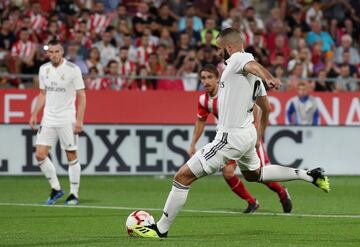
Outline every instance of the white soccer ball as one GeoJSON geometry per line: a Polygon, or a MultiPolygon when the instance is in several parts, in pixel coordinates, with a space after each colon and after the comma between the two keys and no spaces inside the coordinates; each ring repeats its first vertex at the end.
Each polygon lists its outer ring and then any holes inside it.
{"type": "Polygon", "coordinates": [[[143,210],[136,210],[129,215],[126,221],[126,226],[127,232],[130,236],[134,236],[133,234],[133,230],[136,225],[148,226],[156,223],[152,215],[149,213],[143,210]]]}

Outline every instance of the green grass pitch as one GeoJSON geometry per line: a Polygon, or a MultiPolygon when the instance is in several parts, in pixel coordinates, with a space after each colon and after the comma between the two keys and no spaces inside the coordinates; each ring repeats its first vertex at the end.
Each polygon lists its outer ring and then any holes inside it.
{"type": "MultiPolygon", "coordinates": [[[[327,246],[360,246],[360,177],[331,177],[332,192],[326,194],[311,184],[299,181],[284,183],[289,190],[293,200],[293,212],[290,216],[276,215],[282,212],[277,195],[261,184],[246,183],[249,190],[261,202],[257,214],[245,215],[240,212],[246,207],[246,203],[234,195],[220,176],[212,176],[200,180],[191,187],[187,203],[177,218],[169,233],[169,238],[162,241],[128,237],[124,226],[127,215],[135,209],[146,209],[158,219],[170,188],[172,178],[158,179],[153,177],[91,176],[82,177],[80,192],[80,207],[65,207],[63,204],[65,196],[59,200],[55,206],[41,206],[49,194],[49,189],[46,179],[40,175],[33,177],[0,177],[0,246],[150,246],[214,246],[218,247],[235,246],[327,246]]],[[[68,192],[68,177],[61,177],[61,185],[68,192]]]]}

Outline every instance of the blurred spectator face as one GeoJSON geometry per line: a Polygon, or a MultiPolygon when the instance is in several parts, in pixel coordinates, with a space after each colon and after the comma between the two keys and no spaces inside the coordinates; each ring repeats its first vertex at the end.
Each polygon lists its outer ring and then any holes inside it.
{"type": "Polygon", "coordinates": [[[352,40],[351,36],[346,34],[347,35],[343,35],[341,39],[341,46],[345,49],[349,49],[351,45],[352,41],[352,40]]]}
{"type": "Polygon", "coordinates": [[[327,74],[325,70],[320,70],[318,74],[318,78],[320,82],[325,81],[326,77],[327,79],[327,74]]]}
{"type": "Polygon", "coordinates": [[[29,28],[31,29],[32,27],[31,21],[30,17],[26,16],[27,17],[23,17],[22,27],[29,28]]]}
{"type": "Polygon", "coordinates": [[[77,57],[77,54],[79,47],[77,44],[73,43],[69,45],[67,49],[67,55],[71,58],[69,59],[74,59],[74,61],[77,57]]]}
{"type": "Polygon", "coordinates": [[[208,18],[210,19],[207,19],[205,23],[205,27],[207,30],[211,30],[215,29],[216,24],[214,19],[208,18]]]}
{"type": "Polygon", "coordinates": [[[100,60],[100,54],[99,50],[95,47],[91,48],[89,55],[90,60],[91,59],[99,62],[100,60]]]}
{"type": "Polygon", "coordinates": [[[132,44],[132,40],[130,35],[125,35],[124,34],[123,39],[124,46],[130,47],[132,44]]]}
{"type": "Polygon", "coordinates": [[[293,36],[297,38],[303,37],[302,36],[302,32],[301,27],[295,27],[293,32],[293,36]]]}
{"type": "Polygon", "coordinates": [[[120,21],[119,19],[118,26],[118,31],[121,33],[125,33],[129,32],[128,24],[127,24],[126,20],[122,19],[120,21]]]}
{"type": "Polygon", "coordinates": [[[251,20],[248,20],[249,27],[252,32],[255,32],[257,30],[257,26],[255,20],[253,19],[249,19],[251,20]]]}
{"type": "Polygon", "coordinates": [[[118,73],[118,63],[113,61],[109,63],[108,68],[108,74],[111,75],[117,75],[118,73]]]}
{"type": "Polygon", "coordinates": [[[308,88],[307,84],[309,83],[305,82],[301,82],[300,84],[299,82],[297,89],[297,93],[299,97],[303,97],[308,95],[308,88]]]}
{"type": "Polygon", "coordinates": [[[283,31],[283,23],[280,21],[275,21],[277,22],[273,23],[272,28],[272,32],[275,33],[282,33],[283,31]]]}
{"type": "Polygon", "coordinates": [[[52,33],[56,34],[58,31],[58,26],[56,22],[50,22],[48,27],[48,31],[51,33],[52,33]]]}
{"type": "Polygon", "coordinates": [[[278,8],[275,8],[271,9],[271,14],[273,18],[278,19],[279,19],[280,15],[281,17],[280,9],[278,8]]]}
{"type": "Polygon", "coordinates": [[[275,76],[276,78],[280,78],[284,77],[285,73],[285,72],[282,66],[278,66],[276,67],[274,73],[275,71],[275,76]]]}
{"type": "Polygon", "coordinates": [[[189,43],[189,36],[187,34],[183,33],[182,35],[181,33],[180,40],[180,44],[183,45],[188,45],[189,43]]]}
{"type": "Polygon", "coordinates": [[[320,33],[321,31],[321,24],[317,21],[313,21],[311,24],[311,30],[316,33],[320,33]]]}
{"type": "Polygon", "coordinates": [[[47,52],[46,52],[49,59],[54,66],[60,65],[59,64],[63,56],[64,52],[64,51],[61,45],[49,45],[48,48],[47,52]]]}
{"type": "Polygon", "coordinates": [[[195,58],[193,57],[188,57],[190,58],[186,59],[185,65],[184,67],[187,72],[192,72],[195,66],[195,58]]]}
{"type": "Polygon", "coordinates": [[[104,12],[104,3],[102,2],[96,2],[94,8],[94,12],[101,14],[104,12]]]}
{"type": "Polygon", "coordinates": [[[170,15],[170,11],[168,6],[167,4],[163,4],[159,10],[160,17],[161,16],[162,16],[166,17],[170,15]]]}
{"type": "Polygon", "coordinates": [[[96,67],[91,67],[89,70],[89,76],[93,78],[94,78],[98,75],[98,71],[96,67]]]}
{"type": "Polygon", "coordinates": [[[218,85],[218,79],[215,74],[208,71],[202,71],[200,75],[201,82],[203,85],[206,92],[210,93],[215,91],[218,85]]]}
{"type": "Polygon", "coordinates": [[[8,19],[4,19],[1,26],[2,27],[2,31],[3,30],[9,31],[10,27],[10,21],[8,19]]]}
{"type": "Polygon", "coordinates": [[[136,22],[134,25],[134,30],[139,33],[143,33],[144,31],[145,25],[141,22],[136,22]]]}
{"type": "Polygon", "coordinates": [[[140,2],[138,5],[138,12],[142,14],[147,14],[149,9],[148,4],[144,2],[140,2]]]}
{"type": "Polygon", "coordinates": [[[255,16],[255,10],[254,9],[249,7],[248,9],[247,7],[245,14],[247,19],[248,18],[254,18],[255,16]]]}
{"type": "Polygon", "coordinates": [[[32,4],[32,11],[36,14],[40,14],[41,10],[41,6],[39,2],[36,2],[32,4]]]}
{"type": "Polygon", "coordinates": [[[148,35],[144,35],[141,39],[141,45],[145,47],[147,47],[149,44],[149,36],[148,35]]]}
{"type": "Polygon", "coordinates": [[[161,37],[162,39],[166,39],[170,38],[170,33],[168,29],[166,28],[162,28],[161,33],[161,37]]]}
{"type": "Polygon", "coordinates": [[[343,55],[343,63],[346,64],[350,64],[350,57],[351,59],[350,54],[349,52],[344,52],[343,55]]]}
{"type": "Polygon", "coordinates": [[[300,38],[302,39],[299,39],[298,43],[298,47],[296,48],[301,49],[308,46],[306,44],[306,43],[304,38],[300,38]]]}
{"type": "Polygon", "coordinates": [[[309,51],[308,49],[304,47],[304,48],[301,49],[299,54],[299,58],[303,61],[305,61],[309,59],[309,51]]]}
{"type": "Polygon", "coordinates": [[[195,14],[195,8],[193,6],[189,6],[186,11],[186,13],[187,17],[188,17],[192,18],[195,14]]]}
{"type": "Polygon", "coordinates": [[[278,49],[282,49],[283,48],[285,44],[285,40],[283,35],[277,35],[275,39],[275,45],[278,49]]]}
{"type": "Polygon", "coordinates": [[[322,53],[322,42],[320,41],[318,41],[314,43],[313,47],[314,51],[319,52],[317,53],[322,53]]]}
{"type": "Polygon", "coordinates": [[[83,33],[87,33],[88,32],[87,27],[87,26],[86,22],[81,22],[79,26],[79,31],[83,33]]]}
{"type": "Polygon", "coordinates": [[[277,54],[273,63],[273,65],[283,65],[285,61],[285,59],[283,55],[284,54],[278,53],[280,54],[277,54]]]}
{"type": "Polygon", "coordinates": [[[150,63],[148,64],[151,64],[156,65],[158,62],[157,55],[155,54],[150,54],[148,62],[150,63]]]}
{"type": "Polygon", "coordinates": [[[262,37],[261,33],[255,33],[254,36],[254,41],[253,39],[254,45],[254,46],[259,47],[260,47],[260,42],[261,44],[262,37]]]}
{"type": "Polygon", "coordinates": [[[145,66],[142,66],[139,71],[139,75],[144,77],[148,76],[148,72],[145,66]]]}
{"type": "Polygon", "coordinates": [[[26,42],[29,40],[29,32],[26,30],[21,30],[20,33],[19,37],[21,41],[25,43],[26,42]]]}
{"type": "Polygon", "coordinates": [[[342,67],[341,65],[340,71],[340,75],[344,78],[345,78],[349,77],[350,73],[350,71],[349,66],[345,65],[344,65],[342,67]]]}
{"type": "Polygon", "coordinates": [[[332,28],[336,28],[338,24],[338,20],[336,18],[332,18],[330,22],[330,27],[332,28]]]}
{"type": "Polygon", "coordinates": [[[297,63],[294,68],[292,72],[292,74],[298,77],[301,77],[303,70],[303,65],[301,63],[297,63]]]}
{"type": "Polygon", "coordinates": [[[168,76],[175,76],[176,74],[176,69],[174,65],[170,64],[166,67],[165,75],[166,74],[168,76]]]}
{"type": "Polygon", "coordinates": [[[102,38],[102,42],[103,40],[104,44],[109,44],[111,40],[111,36],[110,32],[104,32],[102,38]]]}
{"type": "Polygon", "coordinates": [[[123,48],[121,49],[120,50],[120,54],[119,54],[121,61],[125,62],[128,58],[128,53],[129,53],[128,49],[123,48]]]}
{"type": "Polygon", "coordinates": [[[126,7],[123,5],[119,5],[117,9],[117,14],[120,16],[126,16],[127,12],[126,7]]]}
{"type": "Polygon", "coordinates": [[[344,25],[346,29],[347,31],[348,29],[348,32],[353,29],[353,21],[352,23],[351,19],[347,19],[349,18],[345,19],[344,24],[344,25]]]}
{"type": "Polygon", "coordinates": [[[211,44],[213,37],[211,33],[206,33],[205,38],[205,43],[207,44],[211,44]]]}

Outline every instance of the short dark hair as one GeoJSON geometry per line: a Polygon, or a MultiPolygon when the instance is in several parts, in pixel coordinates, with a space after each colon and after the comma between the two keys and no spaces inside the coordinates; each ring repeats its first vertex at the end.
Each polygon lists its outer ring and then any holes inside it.
{"type": "Polygon", "coordinates": [[[201,68],[200,73],[201,75],[201,72],[205,71],[213,74],[218,78],[219,76],[219,72],[216,67],[212,64],[206,64],[205,66],[201,68]]]}
{"type": "Polygon", "coordinates": [[[240,32],[236,29],[232,27],[228,27],[230,28],[226,28],[221,31],[218,35],[217,37],[223,38],[224,37],[231,34],[238,33],[240,36],[240,32]]]}
{"type": "Polygon", "coordinates": [[[58,45],[62,45],[60,41],[56,39],[53,39],[48,42],[48,46],[52,45],[53,46],[58,45]]]}

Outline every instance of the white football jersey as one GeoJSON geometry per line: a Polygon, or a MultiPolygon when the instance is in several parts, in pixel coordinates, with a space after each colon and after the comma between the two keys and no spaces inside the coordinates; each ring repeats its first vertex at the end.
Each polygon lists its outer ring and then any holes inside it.
{"type": "Polygon", "coordinates": [[[78,66],[64,59],[62,64],[55,68],[50,62],[41,66],[39,72],[39,87],[46,91],[46,98],[42,123],[43,126],[54,127],[61,127],[68,123],[76,123],[76,110],[75,106],[76,90],[85,89],[84,83],[80,69],[78,66]]]}
{"type": "Polygon", "coordinates": [[[250,126],[253,122],[253,107],[257,96],[266,96],[266,90],[260,78],[250,73],[246,73],[243,69],[246,64],[251,61],[255,61],[252,54],[243,52],[237,52],[232,54],[230,58],[226,60],[227,65],[222,74],[219,85],[218,101],[219,113],[218,130],[228,131],[234,128],[244,128],[250,126]]]}

